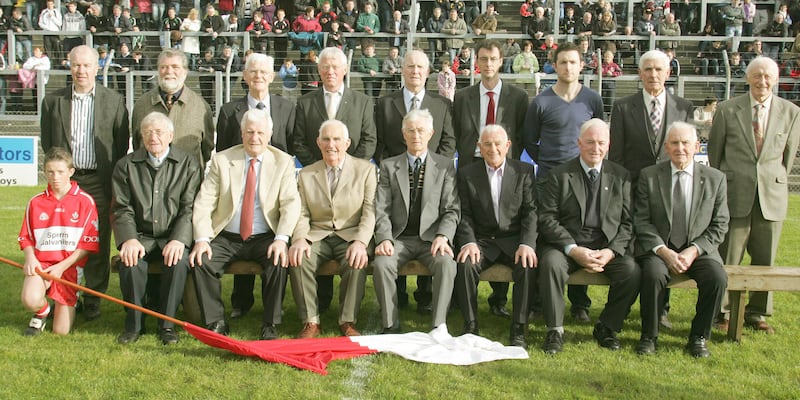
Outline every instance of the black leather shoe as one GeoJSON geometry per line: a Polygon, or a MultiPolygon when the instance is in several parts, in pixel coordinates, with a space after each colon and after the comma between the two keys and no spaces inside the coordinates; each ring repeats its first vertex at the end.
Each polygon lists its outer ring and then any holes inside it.
{"type": "Polygon", "coordinates": [[[428,304],[417,303],[417,313],[420,314],[425,315],[432,314],[432,306],[429,302],[428,304]]]}
{"type": "Polygon", "coordinates": [[[161,341],[163,345],[170,345],[178,343],[179,338],[177,332],[172,328],[165,328],[160,331],[159,336],[161,341]]]}
{"type": "Polygon", "coordinates": [[[512,323],[510,333],[510,345],[525,348],[527,348],[527,344],[525,338],[525,330],[526,324],[512,323]]]}
{"type": "Polygon", "coordinates": [[[120,344],[127,344],[135,342],[139,339],[140,335],[136,332],[123,332],[119,337],[118,335],[117,342],[120,344]]]}
{"type": "Polygon", "coordinates": [[[657,338],[646,336],[642,336],[640,340],[635,349],[635,352],[640,355],[648,355],[656,353],[656,346],[657,338]]]}
{"type": "Polygon", "coordinates": [[[401,326],[398,324],[390,327],[383,328],[381,334],[398,334],[402,332],[401,330],[401,326]]]}
{"type": "Polygon", "coordinates": [[[706,339],[702,336],[691,336],[686,346],[686,350],[695,358],[708,358],[711,354],[708,349],[706,343],[706,339]]]}
{"type": "Polygon", "coordinates": [[[667,313],[663,313],[659,318],[659,325],[663,328],[667,330],[671,330],[673,326],[672,325],[668,317],[667,313]]]}
{"type": "Polygon", "coordinates": [[[543,346],[543,350],[546,354],[553,355],[558,353],[562,351],[563,347],[563,335],[559,332],[555,330],[551,330],[547,332],[547,334],[543,346]]]}
{"type": "Polygon", "coordinates": [[[587,310],[582,308],[578,308],[578,309],[571,310],[571,315],[573,319],[577,322],[581,324],[589,324],[592,322],[591,319],[588,314],[587,310]]]}
{"type": "Polygon", "coordinates": [[[620,350],[620,342],[616,335],[614,331],[606,327],[602,322],[598,322],[595,326],[593,332],[593,336],[597,341],[600,346],[606,348],[610,350],[620,350]]]}
{"type": "Polygon", "coordinates": [[[266,323],[262,325],[261,332],[261,340],[273,340],[278,338],[277,327],[275,324],[268,324],[266,323]]]}
{"type": "Polygon", "coordinates": [[[219,320],[221,321],[216,321],[208,325],[207,328],[209,330],[216,333],[227,336],[230,332],[230,329],[228,325],[224,320],[219,320]]]}
{"type": "Polygon", "coordinates": [[[101,316],[101,312],[99,304],[89,303],[84,303],[83,309],[84,319],[87,321],[91,321],[96,319],[101,316]]]}
{"type": "Polygon", "coordinates": [[[471,320],[473,321],[468,321],[464,323],[464,329],[462,334],[471,334],[478,335],[479,333],[478,324],[476,320],[471,320]]]}
{"type": "Polygon", "coordinates": [[[510,318],[510,314],[506,307],[502,305],[492,305],[490,308],[490,312],[494,315],[507,318],[510,318]]]}

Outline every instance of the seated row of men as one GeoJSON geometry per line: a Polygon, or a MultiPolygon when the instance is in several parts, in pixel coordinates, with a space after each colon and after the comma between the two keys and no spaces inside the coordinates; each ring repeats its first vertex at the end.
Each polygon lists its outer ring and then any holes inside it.
{"type": "MultiPolygon", "coordinates": [[[[116,167],[113,180],[112,225],[120,247],[122,293],[127,300],[140,305],[147,278],[147,260],[164,259],[160,310],[174,316],[188,271],[193,271],[204,322],[211,331],[229,334],[219,283],[226,265],[235,260],[252,260],[262,265],[263,339],[277,339],[286,280],[291,276],[292,291],[303,327],[298,337],[309,338],[321,334],[315,275],[322,263],[335,259],[340,264],[339,329],[344,336],[360,335],[356,325],[371,257],[384,333],[401,331],[395,282],[398,266],[415,259],[426,265],[433,273],[433,326],[444,324],[453,292],[465,321],[465,333],[477,333],[477,282],[480,271],[497,262],[513,266],[514,291],[510,343],[525,348],[529,302],[536,287],[541,295],[547,330],[543,350],[554,355],[563,347],[564,287],[570,272],[580,269],[607,275],[611,281],[607,304],[593,332],[600,346],[615,350],[621,347],[616,335],[641,291],[642,337],[635,351],[642,354],[654,353],[657,344],[659,307],[670,274],[686,273],[698,282],[699,298],[687,348],[694,357],[709,356],[706,342],[726,288],[726,278],[717,249],[729,228],[724,174],[692,161],[699,144],[693,126],[677,122],[669,128],[665,146],[671,160],[643,170],[634,196],[628,170],[605,159],[609,145],[609,125],[595,118],[583,124],[577,144],[580,156],[548,172],[536,183],[532,166],[506,157],[512,144],[502,126],[489,125],[482,130],[478,145],[483,161],[456,170],[451,159],[428,151],[428,142],[434,134],[432,115],[426,110],[410,110],[401,122],[407,152],[381,161],[379,175],[371,163],[346,154],[351,141],[346,125],[332,118],[321,125],[316,142],[323,159],[302,169],[296,179],[292,157],[269,145],[273,122],[266,110],[247,110],[241,121],[242,143],[212,156],[209,172],[201,185],[197,161],[170,145],[174,129],[170,120],[161,113],[148,114],[141,126],[144,147],[125,157],[116,167]]],[[[121,344],[137,340],[141,329],[139,312],[129,309],[121,344]]],[[[177,335],[169,322],[160,322],[160,337],[165,344],[177,342],[177,335]]]]}

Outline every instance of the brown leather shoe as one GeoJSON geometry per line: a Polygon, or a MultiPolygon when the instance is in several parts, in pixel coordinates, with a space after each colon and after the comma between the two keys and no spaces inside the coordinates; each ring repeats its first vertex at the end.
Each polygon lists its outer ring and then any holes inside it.
{"type": "Polygon", "coordinates": [[[746,325],[751,328],[755,330],[764,332],[767,334],[775,334],[775,330],[769,325],[764,321],[755,321],[753,322],[747,322],[746,325]]]}
{"type": "Polygon", "coordinates": [[[360,332],[356,329],[354,324],[351,322],[343,322],[339,327],[341,332],[343,336],[361,336],[360,332]]]}
{"type": "Polygon", "coordinates": [[[306,323],[303,328],[298,335],[298,338],[314,338],[320,335],[321,329],[319,324],[311,323],[306,323]]]}
{"type": "Polygon", "coordinates": [[[723,319],[719,319],[714,322],[714,328],[725,333],[727,333],[729,329],[729,320],[723,319]]]}

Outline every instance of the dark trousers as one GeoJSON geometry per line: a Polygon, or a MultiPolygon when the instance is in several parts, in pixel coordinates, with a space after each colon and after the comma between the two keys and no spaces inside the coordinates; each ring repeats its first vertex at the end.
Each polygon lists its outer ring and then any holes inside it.
{"type": "MultiPolygon", "coordinates": [[[[708,256],[704,255],[697,258],[685,274],[697,282],[698,290],[698,298],[696,304],[696,313],[691,326],[690,335],[709,338],[713,322],[720,309],[721,304],[727,285],[727,275],[720,262],[708,256]]],[[[658,337],[658,319],[663,310],[663,296],[666,286],[670,280],[670,274],[663,260],[655,254],[648,254],[637,259],[641,268],[640,304],[642,324],[642,336],[658,337]]]]}
{"type": "MultiPolygon", "coordinates": [[[[530,295],[530,290],[534,283],[534,270],[530,268],[523,268],[521,264],[513,264],[513,257],[501,253],[496,259],[491,260],[487,257],[482,257],[480,262],[476,264],[469,261],[458,265],[455,284],[455,293],[458,304],[465,322],[477,320],[477,301],[479,276],[482,271],[497,262],[513,266],[512,276],[514,280],[512,322],[522,324],[527,324],[530,295]]],[[[482,255],[486,254],[484,247],[480,245],[482,255]]]]}
{"type": "Polygon", "coordinates": [[[285,290],[288,274],[287,269],[274,265],[266,255],[266,250],[275,238],[272,233],[255,235],[243,242],[238,234],[222,232],[210,243],[213,255],[211,259],[204,258],[202,265],[196,266],[193,270],[198,298],[203,316],[204,321],[207,325],[217,321],[224,321],[224,307],[221,294],[221,278],[227,265],[238,260],[255,261],[263,267],[262,278],[263,323],[281,324],[282,301],[285,290]]]}
{"type": "MultiPolygon", "coordinates": [[[[84,277],[86,287],[102,293],[107,291],[109,281],[111,232],[110,223],[110,182],[105,182],[98,173],[81,174],[77,173],[71,178],[77,182],[82,189],[93,197],[98,213],[98,224],[100,249],[98,253],[90,254],[84,267],[84,277]]],[[[84,293],[84,304],[99,305],[100,298],[84,293]]]]}
{"type": "MultiPolygon", "coordinates": [[[[174,317],[178,307],[181,303],[185,284],[189,269],[189,251],[187,247],[184,251],[183,257],[177,264],[171,267],[162,266],[158,294],[157,311],[170,317],[174,317]]],[[[118,266],[121,292],[124,300],[139,306],[143,306],[148,286],[148,268],[151,261],[163,262],[160,247],[154,246],[146,251],[147,256],[139,260],[138,264],[129,268],[119,262],[118,266]]],[[[142,331],[142,313],[130,308],[126,308],[125,331],[138,333],[142,331]]],[[[159,329],[172,328],[174,323],[158,319],[159,329]]]]}
{"type": "MultiPolygon", "coordinates": [[[[559,249],[543,244],[538,269],[538,285],[542,299],[543,311],[547,327],[550,328],[563,326],[564,315],[565,311],[564,288],[570,273],[582,268],[559,249]]],[[[600,322],[613,331],[620,331],[633,303],[639,294],[641,272],[631,256],[618,256],[609,262],[602,273],[610,279],[611,283],[609,290],[607,303],[599,318],[600,322]]]]}

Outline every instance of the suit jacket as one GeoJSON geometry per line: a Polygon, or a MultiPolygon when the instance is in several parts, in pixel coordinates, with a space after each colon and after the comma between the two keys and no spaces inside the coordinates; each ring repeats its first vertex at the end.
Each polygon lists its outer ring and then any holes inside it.
{"type": "Polygon", "coordinates": [[[153,173],[148,161],[148,152],[142,148],[127,156],[118,163],[114,171],[112,185],[113,189],[111,223],[118,249],[126,240],[138,239],[148,252],[155,247],[163,248],[170,240],[180,241],[187,247],[192,247],[192,213],[193,203],[203,177],[203,172],[194,158],[177,148],[172,148],[159,169],[153,173]]]}
{"type": "MultiPolygon", "coordinates": [[[[241,118],[249,110],[246,96],[225,104],[221,107],[217,122],[217,129],[216,151],[221,151],[241,143],[241,118]]],[[[272,134],[270,145],[292,155],[289,146],[295,122],[295,109],[293,103],[280,96],[269,94],[270,112],[273,124],[272,134]]]]}
{"type": "Polygon", "coordinates": [[[132,140],[134,151],[142,146],[142,138],[140,130],[141,121],[151,112],[160,112],[168,116],[173,122],[175,129],[174,137],[172,145],[194,156],[203,168],[211,157],[211,153],[214,148],[214,129],[213,114],[210,107],[202,97],[185,85],[179,98],[172,106],[171,110],[167,110],[166,106],[161,98],[158,87],[146,92],[136,101],[131,118],[132,140]]]}
{"type": "MultiPolygon", "coordinates": [[[[107,194],[111,194],[111,178],[114,167],[118,160],[124,157],[128,151],[130,135],[128,121],[128,112],[124,102],[124,98],[114,90],[108,89],[100,85],[95,85],[94,120],[93,125],[95,152],[97,164],[97,173],[108,183],[107,194]]],[[[71,127],[72,85],[48,94],[43,100],[40,115],[41,137],[41,145],[45,152],[54,147],[62,147],[72,152],[71,127]]]]}
{"type": "MultiPolygon", "coordinates": [[[[453,122],[454,130],[457,134],[457,150],[459,154],[459,165],[465,165],[473,161],[475,148],[480,136],[480,83],[457,91],[454,98],[454,111],[453,122]]],[[[499,95],[495,122],[505,128],[512,143],[511,157],[515,159],[519,159],[524,148],[522,132],[528,105],[528,96],[526,92],[507,81],[503,81],[502,89],[499,95]]]]}
{"type": "MultiPolygon", "coordinates": [[[[421,203],[420,238],[425,241],[433,241],[437,235],[444,235],[452,244],[460,216],[460,207],[456,184],[455,168],[451,159],[429,152],[426,161],[421,203]]],[[[380,167],[380,175],[376,198],[376,224],[375,233],[376,245],[385,240],[395,240],[407,226],[410,203],[410,189],[408,173],[409,166],[406,153],[403,154],[383,160],[380,167]]]]}
{"type": "MultiPolygon", "coordinates": [[[[701,255],[708,255],[722,264],[722,260],[717,248],[723,241],[728,230],[729,216],[727,202],[727,188],[725,176],[718,170],[695,162],[692,180],[692,195],[688,226],[688,242],[696,244],[701,250],[701,255]]],[[[672,173],[670,160],[642,169],[635,198],[634,223],[637,243],[636,248],[637,256],[651,253],[654,247],[668,244],[672,223],[672,173]]]]}
{"type": "MultiPolygon", "coordinates": [[[[375,120],[377,131],[377,146],[374,157],[377,162],[393,156],[405,153],[407,148],[402,133],[402,121],[407,113],[402,89],[381,97],[377,101],[375,113],[375,120]]],[[[426,90],[419,108],[428,110],[433,115],[434,133],[428,144],[428,148],[433,152],[452,158],[455,152],[456,141],[453,128],[452,111],[452,102],[448,99],[435,93],[426,90]]]]}
{"type": "MultiPolygon", "coordinates": [[[[575,242],[574,238],[583,226],[586,208],[584,173],[578,157],[551,170],[538,181],[538,200],[539,231],[541,240],[551,246],[560,249],[575,242]]],[[[600,207],[601,229],[608,240],[607,248],[624,256],[633,236],[631,205],[630,173],[618,164],[605,160],[602,166],[600,176],[600,207]]]]}
{"type": "Polygon", "coordinates": [[[298,176],[298,187],[302,203],[300,217],[292,237],[295,240],[305,239],[311,242],[319,241],[333,233],[348,242],[357,240],[369,245],[373,235],[375,224],[375,213],[374,204],[377,181],[377,175],[374,165],[367,161],[347,156],[343,165],[335,194],[331,197],[325,161],[321,160],[302,169],[298,176]]]}
{"type": "MultiPolygon", "coordinates": [[[[224,229],[231,220],[240,204],[244,186],[246,155],[243,145],[238,145],[213,155],[208,173],[195,200],[193,217],[194,239],[205,238],[213,239],[224,229]]],[[[276,235],[291,236],[300,216],[300,199],[297,189],[294,162],[291,156],[271,146],[267,146],[262,158],[257,194],[264,216],[271,231],[276,235]]]]}
{"type": "Polygon", "coordinates": [[[615,101],[613,106],[610,127],[610,147],[608,155],[609,159],[623,166],[631,172],[632,183],[636,183],[641,169],[669,159],[665,153],[663,145],[666,135],[666,130],[670,124],[676,121],[690,122],[693,117],[693,106],[691,101],[666,93],[666,103],[662,120],[662,129],[659,143],[654,143],[654,134],[641,90],[631,95],[615,101]]]}
{"type": "MultiPolygon", "coordinates": [[[[375,124],[373,115],[374,107],[371,99],[364,94],[345,87],[341,101],[336,114],[336,119],[344,123],[348,128],[351,141],[348,153],[356,157],[368,160],[373,156],[377,140],[375,124]]],[[[294,133],[294,145],[293,150],[298,160],[304,165],[309,165],[314,162],[322,159],[320,151],[316,144],[320,125],[328,119],[325,105],[324,92],[321,88],[298,98],[296,106],[296,115],[294,133]]]]}
{"type": "Polygon", "coordinates": [[[504,168],[499,201],[499,222],[495,217],[495,213],[491,195],[491,189],[485,163],[475,162],[458,170],[458,188],[461,205],[461,218],[456,235],[456,244],[457,248],[469,243],[479,243],[483,252],[491,259],[496,259],[500,253],[513,257],[519,245],[524,244],[536,249],[537,231],[537,219],[534,192],[534,171],[531,165],[515,160],[507,160],[504,168]]]}
{"type": "Polygon", "coordinates": [[[800,139],[800,109],[788,101],[772,95],[772,102],[762,149],[760,156],[756,156],[755,143],[752,126],[753,110],[750,106],[749,93],[721,103],[714,117],[709,137],[708,150],[710,164],[727,175],[728,202],[731,218],[744,217],[750,214],[757,195],[764,218],[771,221],[782,221],[786,217],[788,205],[788,176],[791,171],[800,139]]]}

